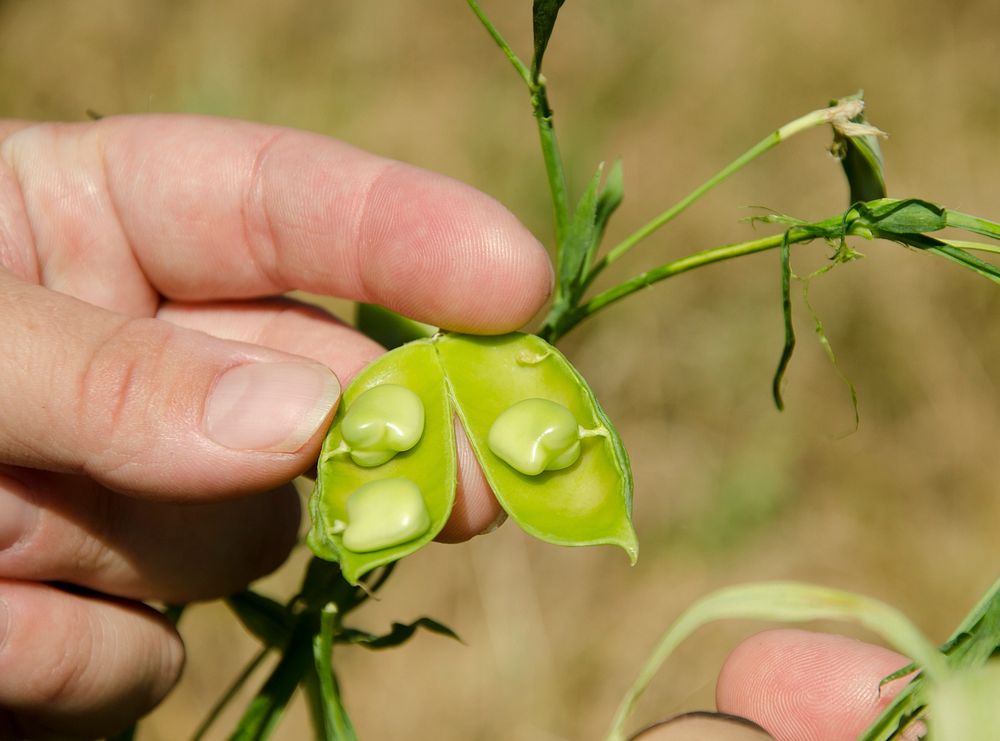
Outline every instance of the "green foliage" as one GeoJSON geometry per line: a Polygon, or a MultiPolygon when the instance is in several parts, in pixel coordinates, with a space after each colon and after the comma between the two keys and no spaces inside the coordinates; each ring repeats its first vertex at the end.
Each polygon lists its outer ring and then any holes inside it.
{"type": "MultiPolygon", "coordinates": [[[[883,160],[877,134],[871,133],[862,133],[869,124],[861,112],[850,118],[848,123],[855,126],[841,127],[834,126],[834,142],[831,148],[832,153],[840,159],[850,190],[850,203],[856,203],[883,198],[887,195],[883,169],[883,160]],[[852,129],[860,133],[849,134],[852,129]]],[[[831,101],[831,105],[850,100],[863,101],[863,91],[853,96],[849,96],[838,101],[831,101]]]]}
{"type": "Polygon", "coordinates": [[[531,78],[537,83],[541,70],[543,56],[548,45],[556,20],[559,11],[565,0],[534,0],[532,9],[533,25],[534,52],[531,67],[531,78]]]}

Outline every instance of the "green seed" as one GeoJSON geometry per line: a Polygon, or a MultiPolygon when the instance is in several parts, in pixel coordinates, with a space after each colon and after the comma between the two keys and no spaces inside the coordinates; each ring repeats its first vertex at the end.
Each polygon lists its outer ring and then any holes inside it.
{"type": "Polygon", "coordinates": [[[503,412],[492,425],[488,434],[488,445],[492,452],[516,470],[526,475],[535,476],[545,471],[560,470],[568,467],[578,460],[581,450],[579,424],[569,409],[558,403],[544,398],[529,398],[516,403],[503,412]]]}
{"type": "Polygon", "coordinates": [[[558,350],[536,336],[521,334],[487,337],[447,334],[438,337],[436,347],[447,377],[453,402],[485,475],[504,510],[527,532],[550,543],[574,546],[612,544],[622,547],[634,562],[639,547],[630,520],[632,481],[628,458],[622,442],[585,381],[558,350]],[[565,408],[574,421],[564,425],[583,446],[573,462],[572,445],[548,463],[569,467],[527,476],[495,452],[489,442],[490,432],[499,419],[524,399],[547,399],[565,408]]]}
{"type": "Polygon", "coordinates": [[[412,391],[400,385],[386,383],[371,388],[356,399],[349,407],[341,425],[342,434],[346,446],[345,450],[357,465],[368,467],[380,466],[401,452],[409,450],[419,441],[424,429],[424,409],[419,397],[412,391]]]}
{"type": "Polygon", "coordinates": [[[346,503],[348,522],[342,536],[343,547],[359,554],[396,546],[408,542],[424,534],[430,526],[430,518],[419,488],[415,483],[406,478],[399,477],[373,481],[363,485],[351,494],[346,503]]]}
{"type": "MultiPolygon", "coordinates": [[[[354,584],[368,571],[411,554],[433,539],[445,525],[454,501],[457,461],[454,437],[455,415],[461,420],[478,460],[503,509],[527,532],[550,543],[574,546],[612,544],[622,547],[633,562],[638,552],[630,520],[632,481],[626,452],[619,437],[583,379],[557,350],[536,336],[522,334],[482,337],[446,333],[406,344],[382,356],[360,372],[347,387],[320,456],[316,486],[310,500],[311,527],[306,541],[317,556],[338,562],[347,581],[354,584]],[[384,540],[375,537],[377,516],[362,517],[349,503],[363,486],[401,477],[416,484],[429,517],[424,529],[384,540]],[[406,454],[395,454],[393,424],[411,434],[406,454]],[[416,412],[400,410],[411,402],[413,392],[423,412],[423,435],[417,433],[416,412]]],[[[385,513],[387,531],[399,532],[394,509],[385,513]]]]}
{"type": "Polygon", "coordinates": [[[318,557],[339,563],[345,579],[354,585],[365,574],[376,568],[396,561],[429,543],[444,526],[452,509],[456,483],[456,462],[453,413],[449,403],[445,378],[433,343],[427,339],[409,343],[378,358],[359,373],[344,390],[342,400],[324,444],[317,467],[316,485],[309,502],[311,525],[307,538],[308,545],[318,557]],[[367,394],[385,385],[395,385],[413,393],[420,399],[424,416],[423,434],[412,448],[375,468],[358,465],[347,452],[350,446],[344,439],[343,423],[348,413],[367,394]],[[400,478],[411,480],[419,489],[429,516],[429,527],[417,537],[380,550],[360,552],[349,549],[344,541],[345,526],[352,521],[347,504],[351,496],[364,485],[389,478],[400,478]]]}

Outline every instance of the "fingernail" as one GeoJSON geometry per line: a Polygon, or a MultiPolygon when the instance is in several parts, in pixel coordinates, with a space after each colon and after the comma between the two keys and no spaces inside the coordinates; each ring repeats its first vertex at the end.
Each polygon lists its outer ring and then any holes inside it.
{"type": "Polygon", "coordinates": [[[508,514],[505,510],[501,509],[497,515],[479,534],[484,535],[489,534],[497,530],[508,518],[508,514]]]}
{"type": "Polygon", "coordinates": [[[330,370],[320,364],[278,362],[246,364],[229,369],[219,377],[207,400],[204,421],[205,433],[217,443],[230,449],[290,453],[297,451],[313,436],[329,414],[340,393],[340,384],[330,370]]]}

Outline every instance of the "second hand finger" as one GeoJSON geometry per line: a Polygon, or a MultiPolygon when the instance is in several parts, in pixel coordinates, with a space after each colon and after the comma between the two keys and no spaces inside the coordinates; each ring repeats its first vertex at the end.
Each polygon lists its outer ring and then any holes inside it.
{"type": "Polygon", "coordinates": [[[220,597],[237,591],[253,580],[279,567],[296,541],[300,513],[299,498],[291,486],[226,502],[172,504],[135,498],[112,492],[80,477],[9,468],[0,470],[0,577],[33,581],[57,581],[71,583],[121,597],[183,602],[220,597]]]}
{"type": "MultiPolygon", "coordinates": [[[[317,308],[286,299],[274,299],[265,301],[198,304],[166,303],[157,315],[168,321],[227,339],[259,343],[279,350],[314,359],[332,368],[346,383],[365,364],[385,351],[380,346],[317,308]]],[[[462,542],[486,530],[499,521],[501,509],[482,471],[460,424],[456,424],[456,441],[458,457],[458,477],[455,503],[450,518],[436,540],[444,542],[462,542]]]]}

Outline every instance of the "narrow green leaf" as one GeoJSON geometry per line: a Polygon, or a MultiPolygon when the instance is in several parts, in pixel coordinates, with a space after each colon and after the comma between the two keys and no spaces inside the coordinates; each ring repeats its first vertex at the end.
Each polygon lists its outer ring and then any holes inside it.
{"type": "Polygon", "coordinates": [[[1000,245],[996,245],[978,242],[964,240],[940,239],[941,242],[956,248],[968,251],[977,251],[986,252],[994,254],[1000,254],[1000,245]]]}
{"type": "Polygon", "coordinates": [[[279,662],[245,712],[229,741],[261,741],[269,737],[280,720],[299,683],[307,673],[312,660],[312,637],[317,627],[314,620],[300,619],[297,624],[279,662]]]}
{"type": "MultiPolygon", "coordinates": [[[[946,656],[949,667],[954,670],[962,670],[981,666],[1000,650],[1000,579],[998,579],[967,615],[948,640],[939,648],[946,656]]],[[[887,741],[906,728],[908,724],[921,715],[927,703],[925,682],[922,676],[917,676],[893,701],[859,739],[859,741],[887,741]]],[[[882,679],[882,685],[914,672],[917,665],[911,664],[882,679]]]]}
{"type": "Polygon", "coordinates": [[[551,36],[559,10],[563,4],[565,0],[534,0],[532,9],[533,25],[534,51],[531,70],[532,80],[537,82],[540,74],[543,57],[551,36]]]}
{"type": "MultiPolygon", "coordinates": [[[[850,135],[851,128],[834,123],[834,142],[831,150],[840,160],[849,185],[851,203],[863,202],[886,197],[886,190],[883,168],[883,161],[877,135],[873,134],[850,135]]],[[[855,95],[832,101],[831,106],[847,101],[863,100],[863,90],[855,95]]],[[[870,126],[861,112],[849,121],[860,127],[870,126]]]]}
{"type": "Polygon", "coordinates": [[[782,352],[772,382],[772,393],[775,404],[779,411],[784,411],[784,403],[781,390],[781,384],[793,353],[796,342],[792,317],[790,290],[791,273],[790,262],[790,244],[788,232],[786,232],[782,241],[780,253],[782,306],[784,330],[784,342],[782,352]]]}
{"type": "Polygon", "coordinates": [[[884,238],[891,239],[896,235],[920,234],[944,229],[947,225],[944,208],[933,203],[919,199],[882,199],[869,203],[859,203],[855,207],[863,221],[884,238]]]}
{"type": "Polygon", "coordinates": [[[941,242],[938,246],[923,247],[927,251],[942,256],[968,268],[1000,285],[1000,271],[997,267],[974,256],[960,249],[941,242]]]}
{"type": "Polygon", "coordinates": [[[378,635],[355,629],[345,628],[340,631],[335,640],[339,642],[355,644],[372,650],[394,647],[400,645],[411,638],[419,628],[462,642],[460,638],[453,630],[439,622],[427,617],[422,617],[408,624],[394,622],[389,632],[382,635],[378,635]]]}
{"type": "Polygon", "coordinates": [[[247,589],[224,600],[227,605],[246,629],[267,647],[281,648],[288,643],[294,624],[294,618],[283,605],[254,591],[247,589]]]}
{"type": "Polygon", "coordinates": [[[233,681],[223,694],[219,697],[193,735],[191,741],[201,741],[224,710],[235,697],[271,651],[270,647],[265,647],[258,651],[233,681]]]}
{"type": "Polygon", "coordinates": [[[809,290],[812,278],[821,273],[827,272],[839,263],[834,263],[825,267],[804,279],[802,295],[804,304],[812,316],[814,323],[814,331],[829,360],[835,371],[848,390],[852,406],[854,421],[854,430],[858,431],[860,424],[860,415],[857,392],[853,383],[841,368],[824,328],[823,324],[817,312],[809,299],[809,290]]]}
{"type": "Polygon", "coordinates": [[[945,209],[945,215],[948,226],[955,227],[967,231],[996,239],[1000,239],[1000,224],[983,218],[970,215],[948,209],[945,209]]]}
{"type": "Polygon", "coordinates": [[[313,649],[314,669],[318,678],[320,706],[319,711],[323,719],[324,741],[357,741],[357,735],[341,699],[340,689],[332,665],[332,653],[335,636],[338,632],[338,613],[335,605],[331,603],[324,608],[321,614],[320,630],[313,638],[313,649]]]}
{"type": "Polygon", "coordinates": [[[586,269],[590,270],[596,249],[603,237],[610,219],[624,199],[624,188],[622,162],[619,158],[614,163],[607,174],[597,202],[595,221],[596,237],[593,241],[591,253],[586,261],[586,269]]]}
{"type": "Polygon", "coordinates": [[[603,163],[595,173],[579,201],[558,254],[558,270],[560,295],[568,298],[575,304],[579,287],[585,283],[586,274],[589,268],[588,259],[596,250],[596,244],[599,234],[596,221],[599,198],[598,194],[603,168],[603,163]]]}

